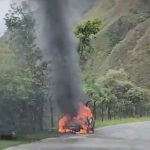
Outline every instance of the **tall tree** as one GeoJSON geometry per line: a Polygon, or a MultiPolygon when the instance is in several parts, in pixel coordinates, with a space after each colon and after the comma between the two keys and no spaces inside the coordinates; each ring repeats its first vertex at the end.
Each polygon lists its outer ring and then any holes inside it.
{"type": "Polygon", "coordinates": [[[85,63],[88,59],[90,55],[94,52],[94,49],[91,43],[91,39],[96,36],[96,35],[100,30],[101,21],[97,19],[93,19],[95,20],[88,20],[83,22],[78,25],[77,25],[75,33],[76,37],[79,39],[79,46],[78,51],[80,58],[81,63],[85,63]]]}
{"type": "Polygon", "coordinates": [[[40,49],[36,46],[36,42],[35,29],[34,30],[35,25],[35,21],[32,16],[33,14],[30,10],[30,8],[26,7],[26,9],[24,9],[20,6],[15,5],[17,4],[12,4],[8,14],[7,12],[5,19],[7,28],[8,28],[9,34],[9,41],[10,49],[13,50],[13,51],[17,58],[19,63],[20,68],[21,68],[22,72],[29,72],[32,76],[32,81],[30,87],[29,95],[29,99],[31,99],[31,106],[29,112],[30,110],[31,117],[30,117],[34,125],[36,125],[35,129],[38,130],[43,128],[43,123],[42,125],[43,117],[43,112],[44,100],[46,99],[45,94],[47,86],[45,81],[47,80],[47,64],[46,62],[42,62],[42,58],[40,49]]]}

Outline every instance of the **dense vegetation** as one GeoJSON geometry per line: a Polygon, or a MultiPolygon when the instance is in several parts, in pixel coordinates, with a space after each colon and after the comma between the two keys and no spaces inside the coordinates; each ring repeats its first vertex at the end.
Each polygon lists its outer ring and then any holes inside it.
{"type": "Polygon", "coordinates": [[[32,17],[31,18],[32,13],[26,13],[23,9],[16,6],[17,5],[12,5],[11,9],[5,18],[7,29],[8,27],[8,34],[9,38],[8,41],[9,49],[1,47],[1,53],[10,57],[9,58],[3,57],[1,67],[5,69],[1,73],[0,88],[1,86],[0,111],[0,127],[5,128],[12,130],[16,130],[19,132],[34,132],[43,129],[43,112],[44,102],[48,100],[48,91],[47,80],[46,80],[48,76],[46,76],[47,72],[47,63],[43,62],[42,63],[40,50],[38,48],[35,44],[34,29],[35,22],[32,17]]]}
{"type": "Polygon", "coordinates": [[[106,74],[106,75],[102,77],[92,76],[88,76],[88,78],[86,78],[85,86],[85,90],[93,101],[92,100],[93,105],[96,104],[94,108],[95,117],[103,119],[121,118],[128,117],[146,116],[150,115],[150,105],[149,94],[150,94],[148,90],[137,86],[129,80],[128,75],[123,71],[125,70],[117,70],[119,71],[113,70],[109,70],[106,74]]]}

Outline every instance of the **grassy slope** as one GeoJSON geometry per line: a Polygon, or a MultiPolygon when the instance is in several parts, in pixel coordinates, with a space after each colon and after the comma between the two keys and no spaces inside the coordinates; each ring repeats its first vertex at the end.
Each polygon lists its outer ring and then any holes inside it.
{"type": "Polygon", "coordinates": [[[104,73],[110,68],[116,69],[120,68],[124,68],[130,75],[131,79],[141,86],[150,88],[150,51],[150,30],[149,26],[150,22],[149,17],[150,19],[150,13],[149,9],[150,5],[150,2],[145,0],[102,0],[97,2],[92,9],[88,14],[88,18],[100,18],[103,22],[102,29],[97,38],[92,42],[95,46],[97,51],[96,56],[94,56],[94,65],[96,70],[99,70],[99,73],[104,73]]]}

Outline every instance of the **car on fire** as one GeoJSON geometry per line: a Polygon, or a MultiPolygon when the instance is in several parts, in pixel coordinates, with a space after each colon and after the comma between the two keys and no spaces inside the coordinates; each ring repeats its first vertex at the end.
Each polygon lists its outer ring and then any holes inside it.
{"type": "Polygon", "coordinates": [[[87,106],[83,104],[80,104],[80,108],[78,113],[77,116],[73,117],[70,117],[70,115],[66,115],[62,117],[59,121],[59,133],[76,133],[74,134],[78,133],[83,134],[94,133],[95,123],[95,122],[91,109],[87,106]]]}
{"type": "Polygon", "coordinates": [[[75,118],[76,119],[71,120],[67,125],[66,128],[70,130],[71,133],[79,133],[84,134],[88,133],[86,134],[91,133],[92,133],[93,135],[95,126],[95,122],[94,118],[90,118],[86,120],[87,121],[83,123],[85,123],[87,127],[84,128],[83,125],[82,121],[80,121],[75,118]]]}

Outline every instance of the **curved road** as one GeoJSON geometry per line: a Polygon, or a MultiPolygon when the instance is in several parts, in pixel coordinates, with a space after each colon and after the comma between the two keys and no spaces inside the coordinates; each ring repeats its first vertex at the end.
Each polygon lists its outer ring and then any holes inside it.
{"type": "Polygon", "coordinates": [[[150,148],[150,122],[144,122],[142,123],[136,123],[120,125],[107,127],[97,129],[95,134],[93,135],[67,135],[57,138],[48,139],[38,142],[25,145],[23,145],[12,148],[6,149],[9,150],[149,150],[150,148]]]}

